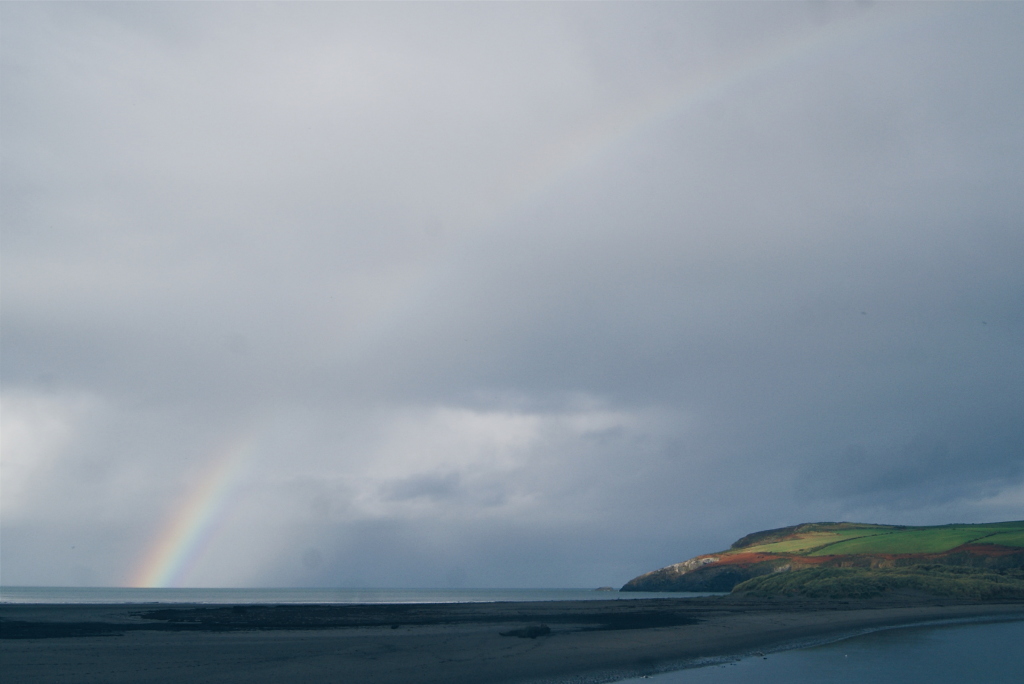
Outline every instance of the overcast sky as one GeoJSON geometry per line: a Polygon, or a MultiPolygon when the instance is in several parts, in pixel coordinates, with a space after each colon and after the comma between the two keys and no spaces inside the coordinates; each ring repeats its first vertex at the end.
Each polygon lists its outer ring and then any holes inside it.
{"type": "Polygon", "coordinates": [[[752,530],[823,520],[924,524],[1024,519],[1024,6],[1017,4],[201,4],[6,4],[0,5],[2,178],[2,580],[3,584],[232,586],[537,587],[620,585],[637,574],[723,547],[752,530]]]}

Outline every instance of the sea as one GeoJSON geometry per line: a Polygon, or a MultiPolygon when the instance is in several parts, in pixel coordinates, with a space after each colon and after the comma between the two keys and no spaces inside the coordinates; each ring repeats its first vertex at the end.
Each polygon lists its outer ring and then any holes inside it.
{"type": "Polygon", "coordinates": [[[707,661],[685,669],[621,680],[620,684],[774,684],[782,683],[845,684],[966,684],[1024,684],[1024,621],[973,620],[969,621],[935,623],[878,630],[820,644],[799,646],[794,644],[789,649],[707,661]]]}
{"type": "MultiPolygon", "coordinates": [[[[971,620],[937,622],[851,634],[827,641],[794,643],[776,650],[702,661],[681,669],[622,680],[628,684],[772,684],[780,682],[827,684],[917,684],[962,684],[967,681],[989,684],[1024,684],[1024,621],[971,620]]],[[[394,604],[577,600],[633,600],[645,598],[678,598],[720,595],[711,593],[670,593],[601,591],[590,589],[307,589],[31,587],[0,587],[0,603],[178,603],[223,604],[394,604]]]]}
{"type": "Polygon", "coordinates": [[[402,604],[529,601],[599,600],[633,600],[647,598],[676,598],[713,596],[722,594],[701,592],[620,592],[616,590],[574,589],[397,589],[263,588],[255,589],[233,588],[123,588],[101,587],[34,587],[0,586],[0,603],[97,604],[150,603],[247,604],[402,604]]]}

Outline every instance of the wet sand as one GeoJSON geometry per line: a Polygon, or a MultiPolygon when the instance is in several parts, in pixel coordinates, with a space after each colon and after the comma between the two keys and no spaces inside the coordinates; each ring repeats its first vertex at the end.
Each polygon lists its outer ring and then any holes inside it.
{"type": "Polygon", "coordinates": [[[563,602],[343,606],[333,605],[246,606],[150,605],[0,605],[0,669],[6,683],[93,682],[296,682],[315,684],[331,682],[448,683],[598,682],[670,669],[703,658],[736,655],[860,630],[934,620],[983,617],[1024,618],[1024,602],[987,604],[907,598],[867,601],[756,600],[730,596],[709,598],[563,602]]]}

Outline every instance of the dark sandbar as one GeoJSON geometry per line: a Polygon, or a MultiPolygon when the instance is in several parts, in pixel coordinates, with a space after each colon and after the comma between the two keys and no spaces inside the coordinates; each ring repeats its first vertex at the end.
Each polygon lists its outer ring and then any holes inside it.
{"type": "Polygon", "coordinates": [[[861,630],[934,620],[990,616],[1024,619],[1024,602],[987,604],[913,598],[896,598],[861,601],[762,600],[731,596],[694,599],[477,603],[473,604],[220,606],[200,605],[56,605],[0,604],[0,668],[7,683],[90,682],[297,682],[466,683],[584,682],[652,672],[702,658],[741,654],[785,644],[861,630]]]}

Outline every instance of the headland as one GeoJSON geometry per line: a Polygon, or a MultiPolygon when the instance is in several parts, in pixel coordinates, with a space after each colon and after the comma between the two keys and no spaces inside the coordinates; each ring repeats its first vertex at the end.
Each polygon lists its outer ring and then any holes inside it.
{"type": "Polygon", "coordinates": [[[638,576],[621,588],[625,591],[729,591],[765,597],[780,596],[841,599],[878,597],[894,591],[918,592],[940,597],[983,600],[1024,599],[1024,520],[994,523],[945,525],[921,527],[840,522],[809,523],[751,533],[734,542],[729,549],[699,556],[638,576]]]}

